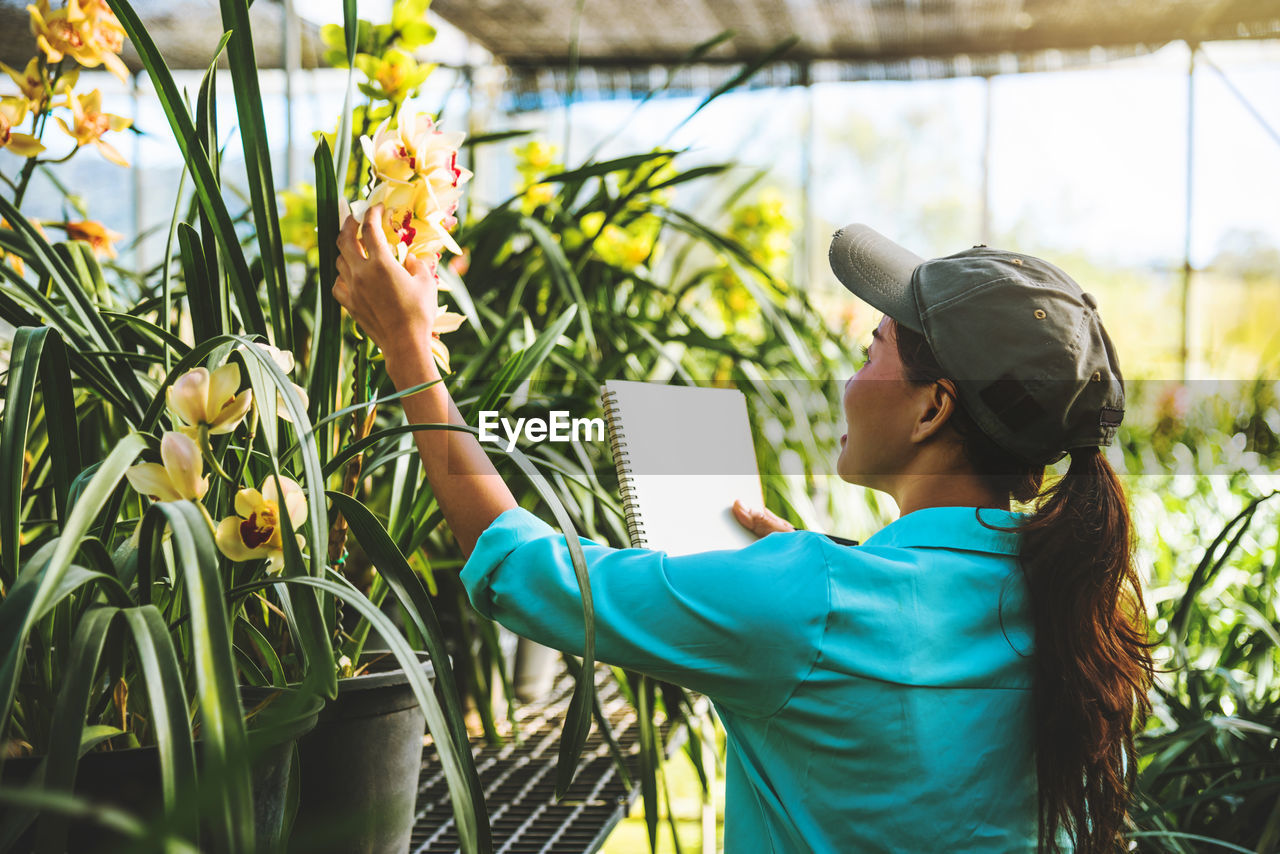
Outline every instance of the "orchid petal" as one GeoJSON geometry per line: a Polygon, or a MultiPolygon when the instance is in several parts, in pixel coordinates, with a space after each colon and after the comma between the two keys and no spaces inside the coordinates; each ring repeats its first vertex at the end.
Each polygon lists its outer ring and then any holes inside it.
{"type": "Polygon", "coordinates": [[[174,382],[167,391],[167,402],[170,410],[187,425],[194,426],[208,420],[206,410],[209,397],[209,371],[202,367],[197,367],[185,373],[174,382]]]}
{"type": "Polygon", "coordinates": [[[201,500],[208,488],[208,479],[201,477],[203,466],[200,450],[193,440],[179,432],[165,432],[161,442],[160,451],[163,465],[174,490],[183,498],[191,500],[201,500]]]}
{"type": "Polygon", "coordinates": [[[237,492],[234,502],[234,509],[239,516],[248,519],[265,501],[263,496],[258,490],[251,488],[244,488],[237,492]]]}
{"type": "Polygon", "coordinates": [[[126,470],[125,475],[131,485],[135,490],[141,494],[158,501],[173,501],[182,500],[183,496],[176,490],[164,466],[153,463],[141,463],[126,470]]]}
{"type": "Polygon", "coordinates": [[[218,524],[215,534],[215,542],[219,549],[228,559],[238,562],[259,559],[268,555],[268,549],[264,547],[250,548],[245,545],[241,536],[240,527],[244,520],[237,516],[230,516],[225,518],[218,524]]]}
{"type": "Polygon", "coordinates": [[[229,433],[236,428],[248,412],[252,403],[252,390],[246,389],[232,399],[209,425],[209,433],[213,435],[229,433]]]}

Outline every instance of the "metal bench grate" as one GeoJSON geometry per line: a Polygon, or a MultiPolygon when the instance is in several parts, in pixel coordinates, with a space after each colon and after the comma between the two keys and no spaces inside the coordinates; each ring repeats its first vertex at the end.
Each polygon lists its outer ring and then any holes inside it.
{"type": "MultiPolygon", "coordinates": [[[[573,688],[572,679],[562,674],[546,701],[521,707],[516,715],[522,740],[493,748],[481,737],[472,739],[472,748],[489,811],[495,851],[499,854],[580,854],[597,851],[615,825],[625,816],[639,789],[628,792],[616,768],[608,746],[595,726],[588,737],[576,776],[564,800],[555,801],[555,775],[561,731],[573,688]]],[[[449,854],[458,850],[458,839],[445,780],[433,746],[426,747],[419,792],[418,811],[410,849],[413,854],[449,854]]],[[[626,701],[610,671],[602,666],[596,673],[599,702],[633,780],[638,768],[638,728],[635,712],[626,701]]]]}

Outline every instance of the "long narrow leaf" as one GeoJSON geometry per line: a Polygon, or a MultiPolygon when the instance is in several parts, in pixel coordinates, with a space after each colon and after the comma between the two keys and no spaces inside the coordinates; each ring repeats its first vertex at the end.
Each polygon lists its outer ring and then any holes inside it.
{"type": "Polygon", "coordinates": [[[191,169],[201,207],[211,221],[223,259],[231,265],[231,280],[239,298],[239,309],[248,333],[266,334],[266,324],[257,297],[257,293],[233,223],[224,201],[209,157],[198,143],[197,135],[170,72],[153,40],[134,10],[126,0],[106,0],[128,35],[147,70],[185,161],[191,169]]]}
{"type": "MultiPolygon", "coordinates": [[[[80,624],[72,640],[68,665],[60,681],[61,685],[50,730],[50,741],[43,786],[55,791],[73,792],[76,774],[80,736],[96,684],[95,676],[113,625],[120,612],[119,608],[107,607],[91,611],[80,624]]],[[[40,822],[37,837],[37,853],[42,854],[59,854],[66,849],[67,824],[54,815],[46,814],[40,822]]]]}
{"type": "Polygon", "coordinates": [[[356,0],[344,0],[344,36],[348,73],[341,118],[337,134],[336,173],[337,186],[340,193],[345,193],[346,177],[351,146],[353,106],[356,67],[354,61],[356,54],[358,24],[356,0]]]}
{"type": "Polygon", "coordinates": [[[178,225],[179,248],[195,343],[199,344],[208,339],[224,333],[221,322],[221,314],[218,306],[219,300],[213,283],[208,279],[208,266],[198,233],[188,224],[184,222],[178,225]]]}
{"type": "Polygon", "coordinates": [[[78,437],[75,430],[75,412],[65,348],[59,335],[48,327],[27,328],[15,331],[10,359],[3,422],[0,426],[0,502],[0,583],[7,589],[16,580],[19,569],[21,495],[27,438],[37,378],[40,379],[49,433],[56,503],[55,511],[59,519],[63,518],[70,498],[70,484],[81,468],[78,437]]]}
{"type": "Polygon", "coordinates": [[[249,14],[249,0],[220,0],[224,29],[232,33],[227,47],[247,176],[247,180],[253,211],[255,229],[265,281],[275,345],[292,350],[293,342],[289,294],[271,162],[249,14]]]}
{"type": "MultiPolygon", "coordinates": [[[[319,262],[318,277],[318,319],[312,343],[308,394],[310,401],[309,417],[313,424],[332,411],[338,393],[340,360],[342,355],[341,308],[332,294],[336,273],[337,252],[336,241],[339,229],[337,200],[340,189],[335,180],[333,162],[327,141],[322,138],[314,154],[319,262]]],[[[317,424],[316,440],[322,454],[327,456],[332,452],[333,430],[331,423],[317,424]]]]}
{"type": "Polygon", "coordinates": [[[46,565],[31,566],[32,572],[25,571],[0,605],[0,673],[0,719],[8,720],[16,691],[20,664],[24,657],[28,637],[34,625],[36,615],[42,611],[55,594],[63,577],[69,570],[75,553],[97,515],[123,478],[124,472],[145,445],[141,435],[131,434],[121,440],[102,463],[74,505],[46,565]]]}
{"type": "Polygon", "coordinates": [[[149,709],[159,755],[165,812],[169,825],[191,839],[195,839],[195,829],[190,808],[196,791],[196,772],[193,741],[187,714],[187,700],[182,669],[169,631],[160,612],[153,605],[127,609],[122,614],[131,633],[140,671],[145,681],[149,709]]]}
{"type": "Polygon", "coordinates": [[[461,756],[430,682],[420,668],[417,656],[393,622],[347,581],[305,577],[282,577],[278,583],[285,585],[305,585],[338,597],[372,623],[374,629],[387,644],[406,673],[410,685],[427,719],[428,729],[433,735],[448,784],[461,850],[465,852],[489,852],[491,848],[487,832],[480,829],[488,824],[483,802],[477,803],[472,796],[472,787],[468,781],[468,766],[474,767],[472,759],[461,756]]]}
{"type": "Polygon", "coordinates": [[[175,572],[181,580],[190,619],[191,654],[201,718],[202,773],[207,780],[216,781],[213,792],[201,791],[201,801],[214,799],[219,815],[212,822],[216,850],[234,852],[253,850],[253,805],[248,768],[247,738],[237,688],[229,625],[222,601],[222,582],[218,572],[218,556],[209,522],[192,501],[154,503],[144,516],[139,549],[155,548],[167,525],[172,532],[171,545],[175,572]]]}

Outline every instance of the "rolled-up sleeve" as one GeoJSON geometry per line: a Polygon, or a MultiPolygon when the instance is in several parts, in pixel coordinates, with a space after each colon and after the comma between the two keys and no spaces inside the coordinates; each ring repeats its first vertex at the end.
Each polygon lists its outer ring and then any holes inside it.
{"type": "MultiPolygon", "coordinates": [[[[819,653],[830,600],[828,569],[818,533],[774,533],[744,548],[677,556],[650,549],[616,549],[579,537],[588,570],[595,615],[597,659],[644,673],[702,692],[740,713],[758,716],[775,713],[809,672],[819,653]]],[[[522,507],[504,511],[482,534],[462,571],[462,580],[476,609],[521,635],[557,649],[581,653],[584,641],[582,603],[565,536],[522,507]]]]}

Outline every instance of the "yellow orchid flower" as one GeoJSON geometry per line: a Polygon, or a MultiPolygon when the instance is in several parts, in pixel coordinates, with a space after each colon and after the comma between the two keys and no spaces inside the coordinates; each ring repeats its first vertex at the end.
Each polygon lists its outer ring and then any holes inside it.
{"type": "Polygon", "coordinates": [[[446,311],[443,306],[438,306],[432,331],[430,345],[433,354],[440,364],[443,373],[451,373],[449,350],[440,338],[441,334],[455,331],[467,320],[464,315],[446,311]]]}
{"type": "Polygon", "coordinates": [[[48,0],[40,0],[35,4],[26,7],[31,19],[31,30],[49,64],[58,62],[69,55],[82,66],[93,68],[103,65],[122,81],[128,82],[130,72],[118,55],[122,48],[125,31],[112,11],[103,0],[69,0],[67,6],[51,12],[48,0]]]}
{"type": "MultiPolygon", "coordinates": [[[[3,256],[4,261],[10,265],[19,276],[25,275],[25,265],[21,257],[13,253],[5,252],[3,256]]],[[[0,228],[12,231],[12,227],[4,217],[0,217],[0,228]]]]}
{"type": "Polygon", "coordinates": [[[124,235],[107,229],[100,223],[96,221],[81,221],[79,222],[67,222],[63,225],[69,239],[81,240],[87,242],[98,257],[117,258],[117,252],[113,243],[122,239],[124,235]]]}
{"type": "Polygon", "coordinates": [[[177,379],[166,391],[166,401],[180,431],[194,438],[198,438],[200,426],[206,426],[210,435],[229,433],[240,423],[248,412],[252,401],[252,391],[247,389],[237,394],[240,383],[240,373],[238,364],[228,362],[211,373],[204,367],[193,368],[177,379]]]}
{"type": "MultiPolygon", "coordinates": [[[[274,477],[269,476],[263,484],[261,492],[252,488],[240,489],[235,496],[235,515],[224,518],[217,527],[214,540],[221,552],[231,560],[236,562],[268,558],[268,572],[277,573],[282,570],[284,562],[281,521],[281,503],[295,531],[306,521],[308,509],[305,495],[297,482],[283,476],[279,478],[283,496],[278,493],[274,477]]],[[[300,534],[296,534],[300,549],[305,543],[305,538],[300,534]]]]}
{"type": "Polygon", "coordinates": [[[413,254],[433,264],[442,250],[447,248],[456,253],[462,252],[444,225],[444,211],[429,209],[429,200],[425,182],[405,183],[385,181],[375,186],[367,200],[355,201],[351,206],[351,214],[363,222],[367,209],[377,204],[383,204],[381,223],[387,240],[398,260],[403,264],[408,255],[413,254]],[[429,210],[430,220],[422,217],[429,210]]]}
{"type": "Polygon", "coordinates": [[[51,92],[45,65],[41,61],[40,56],[31,59],[23,70],[19,71],[0,61],[0,67],[13,81],[19,88],[31,111],[37,113],[43,112],[51,94],[55,96],[64,94],[73,88],[79,74],[79,67],[63,73],[53,86],[51,92]]]}
{"type": "Polygon", "coordinates": [[[27,99],[20,97],[2,97],[0,101],[0,148],[4,148],[21,157],[28,158],[40,153],[46,149],[34,136],[13,131],[25,118],[28,108],[27,99]]]}
{"type": "Polygon", "coordinates": [[[408,96],[421,85],[435,68],[434,64],[419,64],[408,52],[393,48],[377,56],[362,54],[356,55],[355,64],[370,79],[370,85],[361,84],[360,90],[370,97],[398,102],[408,96]]]}
{"type": "Polygon", "coordinates": [[[161,439],[160,453],[163,464],[147,463],[136,465],[126,471],[126,477],[135,490],[154,501],[201,500],[209,487],[208,476],[202,476],[203,464],[201,453],[195,442],[189,437],[179,432],[166,432],[161,439]]]}
{"type": "Polygon", "coordinates": [[[67,104],[73,112],[73,123],[71,127],[60,117],[54,117],[62,129],[76,141],[78,147],[93,143],[108,160],[123,166],[129,165],[119,151],[101,138],[105,132],[122,130],[131,126],[132,120],[118,115],[101,112],[101,92],[96,89],[86,95],[67,94],[67,104]]]}
{"type": "MultiPolygon", "coordinates": [[[[25,266],[21,257],[15,254],[6,252],[3,257],[19,275],[25,275],[25,266]]],[[[39,234],[43,237],[48,237],[38,220],[29,219],[28,224],[39,234]]],[[[4,218],[0,216],[0,228],[12,230],[13,226],[4,218]]]]}

